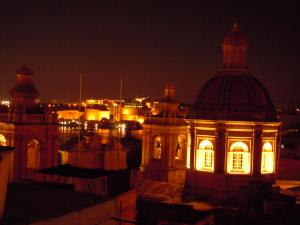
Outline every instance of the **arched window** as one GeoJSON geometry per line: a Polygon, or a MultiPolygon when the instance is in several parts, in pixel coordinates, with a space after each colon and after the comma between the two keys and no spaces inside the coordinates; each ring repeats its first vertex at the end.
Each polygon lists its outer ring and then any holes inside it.
{"type": "Polygon", "coordinates": [[[30,169],[36,169],[40,168],[40,145],[38,141],[34,139],[30,141],[27,146],[27,168],[30,169]]]}
{"type": "Polygon", "coordinates": [[[183,156],[184,146],[185,142],[184,144],[184,137],[183,135],[179,135],[177,138],[177,142],[175,148],[176,148],[175,151],[175,159],[180,160],[182,160],[183,156]]]}
{"type": "Polygon", "coordinates": [[[214,170],[214,148],[212,142],[208,140],[204,140],[200,142],[199,148],[196,153],[196,170],[202,171],[206,171],[213,172],[214,170]]]}
{"type": "Polygon", "coordinates": [[[153,158],[156,159],[161,159],[161,154],[162,148],[161,137],[157,136],[154,138],[153,149],[153,158]]]}
{"type": "Polygon", "coordinates": [[[273,173],[274,169],[274,155],[272,143],[268,142],[266,142],[263,144],[262,153],[261,169],[261,173],[273,173]]]}
{"type": "Polygon", "coordinates": [[[6,139],[4,135],[0,134],[0,146],[6,146],[7,144],[6,139]]]}
{"type": "Polygon", "coordinates": [[[233,142],[235,143],[231,144],[227,159],[227,172],[233,174],[249,174],[250,172],[250,155],[248,145],[243,142],[233,142]]]}

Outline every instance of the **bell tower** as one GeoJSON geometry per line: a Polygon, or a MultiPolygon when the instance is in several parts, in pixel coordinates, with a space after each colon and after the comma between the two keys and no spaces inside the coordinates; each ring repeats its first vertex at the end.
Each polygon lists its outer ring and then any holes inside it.
{"type": "Polygon", "coordinates": [[[32,178],[34,170],[50,167],[57,165],[57,156],[59,135],[57,119],[56,113],[49,112],[38,104],[36,103],[39,93],[35,87],[32,79],[33,71],[24,65],[21,69],[17,70],[16,78],[16,82],[10,93],[12,100],[12,104],[9,111],[0,113],[0,145],[9,146],[14,147],[13,179],[17,180],[22,179],[28,179],[32,178]]]}
{"type": "Polygon", "coordinates": [[[141,167],[144,173],[144,177],[151,179],[173,183],[183,184],[185,179],[187,135],[187,125],[183,117],[180,116],[178,108],[180,103],[175,100],[175,85],[169,82],[165,85],[164,92],[164,96],[159,103],[160,113],[154,116],[147,116],[143,125],[143,130],[142,163],[141,167]]]}
{"type": "Polygon", "coordinates": [[[14,112],[21,113],[25,113],[27,109],[32,108],[34,107],[36,102],[39,95],[39,93],[35,87],[32,79],[33,73],[33,71],[29,68],[26,66],[22,66],[16,73],[16,81],[15,85],[10,91],[10,95],[12,98],[12,111],[14,112]]]}

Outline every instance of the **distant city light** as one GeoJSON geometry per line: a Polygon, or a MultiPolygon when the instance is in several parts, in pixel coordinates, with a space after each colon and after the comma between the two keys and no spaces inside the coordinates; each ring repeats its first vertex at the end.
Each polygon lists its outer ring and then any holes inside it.
{"type": "Polygon", "coordinates": [[[2,103],[0,104],[8,106],[9,108],[10,104],[10,101],[6,100],[4,100],[0,102],[2,103]]]}

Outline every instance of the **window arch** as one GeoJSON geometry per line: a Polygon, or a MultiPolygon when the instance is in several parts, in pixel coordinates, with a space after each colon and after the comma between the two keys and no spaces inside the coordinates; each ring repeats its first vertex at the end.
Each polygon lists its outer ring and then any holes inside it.
{"type": "Polygon", "coordinates": [[[0,134],[0,146],[6,146],[7,144],[7,142],[5,136],[2,134],[0,134]]]}
{"type": "Polygon", "coordinates": [[[262,150],[262,154],[261,169],[261,173],[273,173],[274,171],[274,157],[273,146],[271,142],[265,142],[263,145],[262,150]]]}
{"type": "Polygon", "coordinates": [[[35,139],[34,139],[30,141],[27,146],[27,168],[30,169],[36,169],[40,168],[40,143],[35,139]]]}
{"type": "Polygon", "coordinates": [[[212,142],[208,140],[202,140],[200,143],[196,153],[196,170],[202,171],[206,171],[213,172],[214,170],[214,147],[212,142]]]}
{"type": "Polygon", "coordinates": [[[250,154],[249,150],[248,145],[243,142],[237,141],[239,142],[234,142],[230,147],[227,158],[227,172],[233,174],[249,174],[250,172],[250,154]]]}
{"type": "Polygon", "coordinates": [[[160,136],[156,136],[154,139],[153,146],[153,158],[156,159],[161,159],[162,145],[162,141],[160,136]]]}

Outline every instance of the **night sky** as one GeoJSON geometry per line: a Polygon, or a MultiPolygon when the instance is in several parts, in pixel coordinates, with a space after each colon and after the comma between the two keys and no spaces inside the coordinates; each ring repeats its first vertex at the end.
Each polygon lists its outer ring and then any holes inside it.
{"type": "Polygon", "coordinates": [[[144,96],[161,97],[165,81],[175,81],[178,99],[188,103],[193,102],[198,91],[207,79],[214,75],[221,65],[221,44],[224,37],[231,29],[233,18],[237,18],[242,32],[249,42],[248,63],[252,73],[266,86],[275,102],[300,100],[300,76],[299,72],[300,56],[300,8],[287,1],[276,3],[272,1],[257,1],[246,2],[186,0],[176,1],[109,0],[55,1],[21,0],[0,2],[0,99],[8,99],[8,92],[15,82],[15,71],[24,64],[35,70],[34,80],[42,101],[53,99],[61,101],[73,101],[79,99],[79,74],[83,74],[83,98],[119,98],[119,79],[123,79],[124,97],[144,96]]]}

